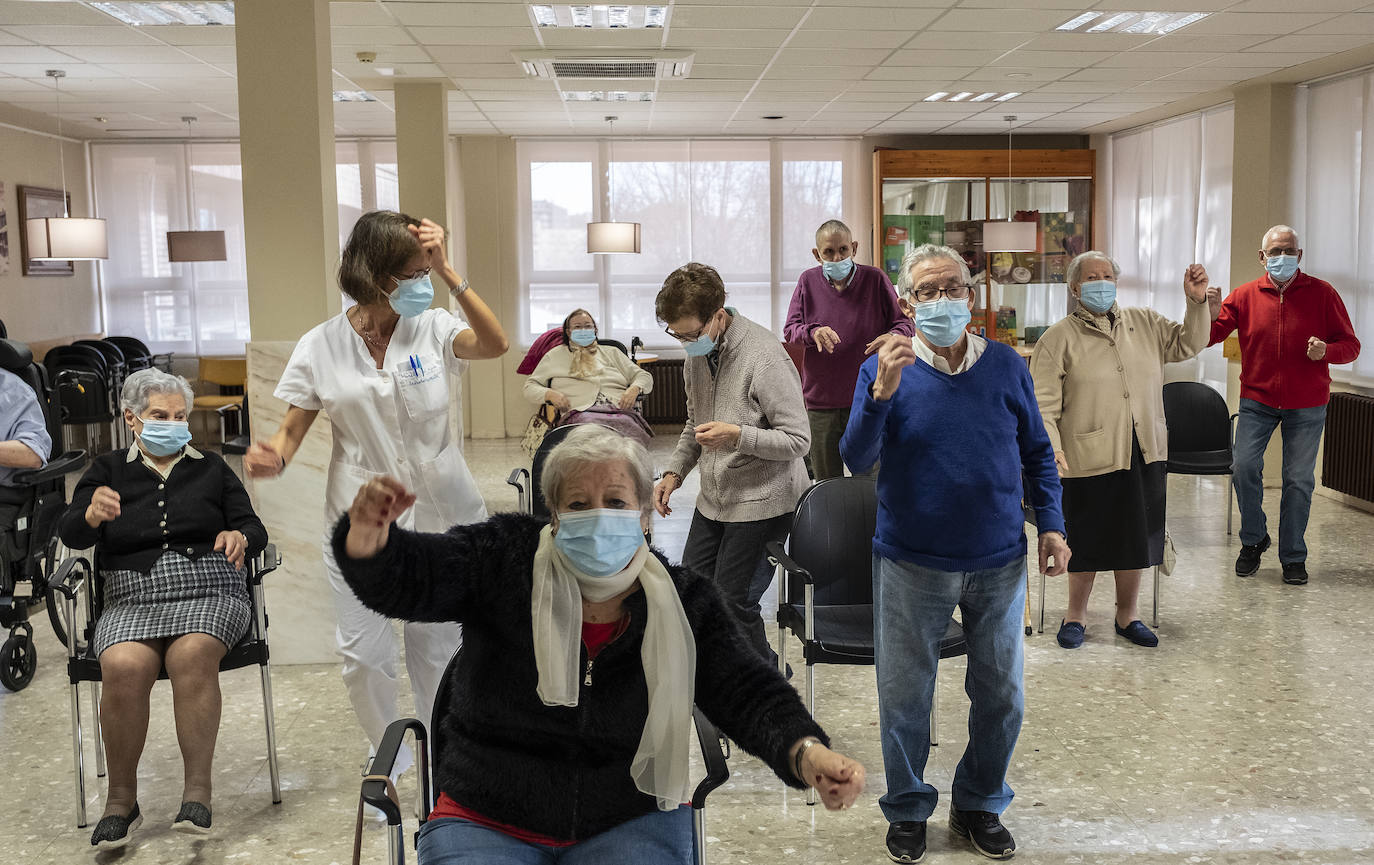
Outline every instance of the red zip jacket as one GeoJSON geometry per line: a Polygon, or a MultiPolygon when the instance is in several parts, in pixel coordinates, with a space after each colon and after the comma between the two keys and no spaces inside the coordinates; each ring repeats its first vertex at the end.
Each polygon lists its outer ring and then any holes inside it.
{"type": "Polygon", "coordinates": [[[1276,409],[1299,409],[1324,405],[1329,401],[1330,364],[1347,364],[1359,357],[1360,345],[1343,302],[1331,284],[1299,271],[1281,295],[1268,274],[1238,287],[1225,298],[1219,317],[1212,323],[1209,346],[1224,340],[1232,331],[1238,330],[1242,357],[1241,396],[1276,409]],[[1328,344],[1324,359],[1315,362],[1307,357],[1308,339],[1314,336],[1328,344]]]}

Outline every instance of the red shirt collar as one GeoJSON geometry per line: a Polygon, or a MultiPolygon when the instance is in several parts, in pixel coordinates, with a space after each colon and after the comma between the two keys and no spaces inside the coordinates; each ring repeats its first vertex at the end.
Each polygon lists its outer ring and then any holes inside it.
{"type": "MultiPolygon", "coordinates": [[[[1261,289],[1266,289],[1278,293],[1278,287],[1274,282],[1269,273],[1266,270],[1259,280],[1259,285],[1261,289]]],[[[1305,273],[1300,269],[1295,272],[1294,276],[1287,286],[1288,290],[1294,288],[1304,279],[1305,273]]]]}

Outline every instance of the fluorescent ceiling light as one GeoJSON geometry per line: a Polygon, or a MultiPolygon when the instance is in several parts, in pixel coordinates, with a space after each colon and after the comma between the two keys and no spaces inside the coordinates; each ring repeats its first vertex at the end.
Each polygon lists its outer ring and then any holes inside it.
{"type": "Polygon", "coordinates": [[[1209,13],[1187,12],[1119,12],[1111,14],[1104,18],[1101,12],[1086,12],[1057,27],[1056,31],[1074,31],[1090,33],[1114,32],[1135,35],[1165,35],[1207,17],[1209,13]],[[1083,25],[1096,20],[1095,24],[1085,30],[1079,30],[1083,25]]]}
{"type": "Polygon", "coordinates": [[[958,93],[951,96],[948,92],[940,91],[924,98],[923,102],[939,102],[948,97],[947,102],[955,102],[967,101],[975,103],[990,101],[1003,102],[1020,95],[1020,92],[1013,92],[999,95],[997,91],[975,94],[967,91],[958,93]]]}
{"type": "Polygon", "coordinates": [[[563,91],[563,101],[610,102],[654,102],[654,93],[650,91],[615,91],[590,90],[586,91],[563,91]]]}
{"type": "Polygon", "coordinates": [[[1103,13],[1095,12],[1086,12],[1057,27],[1056,31],[1071,31],[1075,30],[1082,25],[1098,18],[1103,13]]]}
{"type": "Polygon", "coordinates": [[[333,102],[377,102],[376,98],[366,91],[362,90],[349,90],[345,91],[333,91],[333,102]]]}
{"type": "Polygon", "coordinates": [[[660,29],[666,26],[669,7],[664,5],[592,4],[532,4],[529,8],[536,28],[614,29],[660,29]]]}
{"type": "Polygon", "coordinates": [[[985,92],[973,97],[970,101],[973,102],[980,102],[987,101],[998,94],[995,92],[985,92]]]}
{"type": "Polygon", "coordinates": [[[948,101],[953,102],[957,102],[965,100],[974,95],[972,92],[965,91],[950,97],[948,101]]]}
{"type": "Polygon", "coordinates": [[[950,95],[949,92],[943,91],[939,91],[926,97],[923,101],[930,102],[938,101],[950,95]]]}
{"type": "Polygon", "coordinates": [[[997,97],[994,101],[997,102],[1005,102],[1022,94],[1019,92],[1009,92],[997,97]]]}
{"type": "Polygon", "coordinates": [[[189,25],[196,26],[232,26],[234,22],[233,3],[226,0],[215,0],[211,2],[133,2],[122,0],[122,2],[92,2],[92,7],[129,25],[136,26],[189,25]]]}

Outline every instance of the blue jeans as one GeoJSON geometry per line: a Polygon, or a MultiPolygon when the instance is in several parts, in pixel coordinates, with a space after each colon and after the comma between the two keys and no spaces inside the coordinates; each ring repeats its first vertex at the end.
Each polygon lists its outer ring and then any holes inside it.
{"type": "Polygon", "coordinates": [[[601,865],[618,862],[652,865],[691,865],[695,860],[695,845],[691,807],[685,804],[674,811],[649,813],[568,847],[549,847],[523,842],[497,831],[463,819],[443,818],[426,822],[419,833],[417,860],[422,865],[573,865],[601,865]]]}
{"type": "Polygon", "coordinates": [[[969,742],[955,773],[952,788],[953,808],[1001,813],[1014,797],[1005,777],[1020,731],[1024,708],[1022,631],[1026,583],[1023,557],[999,568],[970,572],[945,572],[874,555],[875,644],[881,740],[888,791],[878,803],[889,822],[928,820],[937,802],[937,790],[922,779],[930,747],[929,723],[941,640],[956,606],[961,609],[968,650],[965,690],[970,698],[969,742]]]}
{"type": "Polygon", "coordinates": [[[1263,485],[1262,478],[1264,454],[1275,427],[1281,427],[1282,447],[1282,488],[1279,513],[1278,551],[1281,564],[1306,562],[1307,551],[1304,539],[1315,481],[1314,469],[1326,415],[1326,406],[1297,409],[1275,409],[1257,401],[1241,398],[1233,456],[1233,482],[1241,515],[1240,541],[1247,545],[1258,545],[1267,533],[1267,522],[1263,507],[1263,485]]]}

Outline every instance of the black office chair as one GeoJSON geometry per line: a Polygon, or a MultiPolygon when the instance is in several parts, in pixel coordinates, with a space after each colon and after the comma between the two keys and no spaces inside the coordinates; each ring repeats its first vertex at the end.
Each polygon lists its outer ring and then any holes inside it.
{"type": "MultiPolygon", "coordinates": [[[[102,675],[99,659],[94,654],[92,641],[103,602],[102,582],[95,562],[83,556],[70,556],[62,562],[48,587],[48,604],[64,606],[67,623],[68,669],[78,827],[87,826],[84,730],[81,717],[79,685],[83,682],[90,683],[97,777],[105,776],[105,758],[99,710],[102,675]]],[[[257,559],[246,562],[246,579],[250,588],[251,616],[248,632],[220,661],[221,672],[256,665],[259,669],[263,694],[267,755],[273,805],[281,803],[281,788],[276,746],[275,723],[267,635],[268,622],[262,579],[280,565],[281,559],[274,544],[269,544],[257,559]]],[[[164,667],[158,679],[168,678],[164,667]]]]}
{"type": "Polygon", "coordinates": [[[1168,473],[1195,475],[1227,475],[1227,534],[1232,534],[1233,499],[1232,472],[1235,425],[1238,414],[1230,413],[1224,398],[1213,387],[1197,382],[1170,382],[1163,386],[1163,400],[1168,431],[1168,473]]]}
{"type": "MultiPolygon", "coordinates": [[[[38,662],[29,617],[30,609],[42,603],[49,577],[55,568],[57,521],[66,506],[65,475],[85,462],[85,451],[63,451],[61,416],[44,368],[34,363],[30,349],[25,344],[0,337],[0,368],[17,376],[33,390],[43,414],[52,446],[45,467],[12,474],[10,485],[0,487],[0,628],[8,629],[8,636],[0,647],[0,685],[15,692],[31,683],[38,662]]],[[[49,607],[49,615],[59,636],[63,635],[58,614],[49,607]]]]}
{"type": "MultiPolygon", "coordinates": [[[[779,581],[777,653],[780,673],[786,670],[786,630],[803,643],[806,666],[805,695],[808,710],[815,717],[814,664],[872,665],[874,661],[872,544],[876,525],[876,484],[873,478],[842,477],[823,480],[805,491],[797,504],[785,551],[781,542],[771,541],[765,547],[770,561],[780,569],[779,581]]],[[[940,659],[967,654],[962,625],[952,618],[940,643],[940,659]]],[[[930,721],[931,745],[939,744],[934,703],[930,721]]],[[[814,804],[815,793],[808,791],[808,804],[814,804]]]]}
{"type": "Polygon", "coordinates": [[[615,348],[628,357],[630,354],[629,350],[624,343],[614,339],[598,338],[597,341],[599,345],[612,347],[615,348]]]}
{"type": "Polygon", "coordinates": [[[104,353],[89,345],[67,345],[53,347],[45,354],[43,362],[61,405],[64,428],[82,426],[87,451],[98,452],[100,443],[100,427],[108,428],[112,447],[121,439],[117,424],[121,420],[118,405],[119,394],[114,389],[114,379],[104,353]]]}
{"type": "MultiPolygon", "coordinates": [[[[388,865],[403,865],[406,847],[400,807],[389,779],[406,732],[412,732],[415,742],[414,749],[419,784],[417,809],[419,825],[412,839],[418,845],[419,828],[423,826],[435,806],[436,797],[432,788],[429,755],[443,753],[442,726],[434,723],[432,748],[427,748],[426,726],[417,719],[407,718],[392,722],[385,731],[383,739],[364,776],[361,787],[362,800],[385,814],[388,831],[388,865]]],[[[705,804],[707,796],[730,777],[722,736],[698,707],[693,706],[693,718],[707,774],[693,792],[690,803],[693,810],[695,852],[698,865],[707,865],[706,843],[705,804]]],[[[436,696],[436,714],[445,705],[448,675],[446,671],[436,696]]]]}

